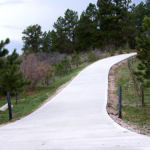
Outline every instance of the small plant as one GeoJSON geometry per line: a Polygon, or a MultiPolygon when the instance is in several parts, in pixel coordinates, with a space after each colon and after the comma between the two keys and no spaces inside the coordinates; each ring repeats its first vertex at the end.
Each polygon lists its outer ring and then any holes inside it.
{"type": "Polygon", "coordinates": [[[115,54],[115,50],[113,49],[112,48],[109,52],[110,56],[114,56],[115,54]]]}
{"type": "Polygon", "coordinates": [[[130,46],[129,48],[129,44],[126,44],[126,53],[130,53],[131,51],[130,46]]]}
{"type": "Polygon", "coordinates": [[[67,73],[70,68],[71,70],[71,63],[69,59],[65,56],[61,61],[61,63],[64,67],[66,72],[67,73]]]}
{"type": "Polygon", "coordinates": [[[78,55],[76,51],[74,51],[74,54],[70,57],[72,57],[72,61],[71,59],[72,64],[76,65],[77,69],[80,63],[80,58],[79,53],[78,55]]]}
{"type": "Polygon", "coordinates": [[[119,50],[119,54],[123,54],[122,48],[120,46],[119,50]]]}
{"type": "Polygon", "coordinates": [[[88,61],[91,62],[98,60],[97,59],[95,53],[91,52],[90,52],[88,57],[88,61]]]}
{"type": "Polygon", "coordinates": [[[56,74],[60,76],[61,78],[64,73],[64,66],[60,63],[56,65],[56,74]]]}

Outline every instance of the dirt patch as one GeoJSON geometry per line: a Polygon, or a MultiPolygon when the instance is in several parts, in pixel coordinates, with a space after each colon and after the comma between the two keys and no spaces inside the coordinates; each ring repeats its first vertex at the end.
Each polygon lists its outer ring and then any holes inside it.
{"type": "Polygon", "coordinates": [[[119,77],[119,75],[115,73],[116,69],[124,66],[127,64],[127,59],[124,60],[118,63],[111,67],[110,72],[109,70],[108,83],[108,98],[107,107],[107,111],[110,117],[117,123],[123,127],[127,129],[141,134],[145,134],[144,132],[139,130],[138,127],[129,123],[124,122],[122,119],[118,118],[118,107],[117,109],[118,101],[118,95],[117,97],[116,92],[118,87],[115,86],[116,82],[119,77]]]}

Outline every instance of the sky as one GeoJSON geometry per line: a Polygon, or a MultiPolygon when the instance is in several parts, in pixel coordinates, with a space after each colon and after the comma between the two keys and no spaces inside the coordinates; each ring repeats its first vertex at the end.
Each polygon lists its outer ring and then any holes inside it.
{"type": "MultiPolygon", "coordinates": [[[[21,51],[23,44],[22,39],[23,33],[22,35],[23,30],[27,28],[28,26],[38,24],[42,27],[42,31],[48,31],[53,29],[53,25],[55,21],[56,22],[58,17],[60,16],[64,17],[64,13],[68,8],[74,11],[77,11],[79,16],[86,9],[90,2],[91,3],[96,4],[98,0],[0,0],[0,41],[9,38],[11,42],[8,46],[6,46],[10,52],[10,54],[13,50],[15,48],[20,55],[23,52],[21,51]]],[[[137,4],[141,2],[141,0],[132,0],[133,3],[137,4]]]]}

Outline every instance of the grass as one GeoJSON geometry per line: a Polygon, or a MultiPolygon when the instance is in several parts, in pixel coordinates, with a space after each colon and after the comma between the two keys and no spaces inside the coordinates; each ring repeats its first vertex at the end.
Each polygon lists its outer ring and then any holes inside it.
{"type": "MultiPolygon", "coordinates": [[[[115,74],[119,76],[116,82],[116,86],[122,85],[122,119],[126,122],[130,124],[135,125],[141,130],[144,132],[142,133],[150,133],[149,128],[150,130],[150,97],[146,97],[145,102],[145,107],[143,108],[141,108],[140,102],[135,89],[134,86],[131,75],[130,74],[127,64],[123,65],[124,66],[120,68],[120,67],[115,70],[115,74]]],[[[145,88],[144,91],[146,94],[149,90],[150,92],[150,89],[145,88]]],[[[137,61],[135,64],[136,67],[137,63],[137,61]]],[[[117,94],[117,91],[116,92],[117,94]]]]}
{"type": "MultiPolygon", "coordinates": [[[[85,67],[89,65],[89,63],[85,63],[87,64],[82,65],[77,68],[74,68],[61,78],[57,77],[55,81],[56,82],[51,83],[50,86],[45,87],[39,86],[37,87],[36,91],[27,94],[23,94],[19,100],[17,106],[15,103],[15,99],[13,98],[11,98],[11,102],[13,105],[12,113],[13,117],[13,121],[21,117],[25,116],[29,114],[35,110],[40,107],[43,102],[48,99],[48,97],[52,96],[59,87],[69,81],[70,79],[78,74],[78,72],[85,68],[85,67]]],[[[0,111],[0,124],[3,124],[9,122],[8,110],[7,110],[3,112],[0,111]]],[[[6,98],[4,98],[0,100],[0,107],[7,103],[7,102],[6,98]]]]}

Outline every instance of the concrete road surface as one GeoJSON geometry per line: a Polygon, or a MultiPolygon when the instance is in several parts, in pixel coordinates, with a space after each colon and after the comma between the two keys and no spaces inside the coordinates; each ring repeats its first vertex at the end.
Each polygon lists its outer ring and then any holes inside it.
{"type": "Polygon", "coordinates": [[[93,64],[82,71],[68,86],[55,97],[50,101],[42,107],[30,115],[22,119],[4,126],[0,128],[0,150],[150,150],[150,137],[142,135],[135,133],[123,128],[115,123],[108,115],[106,111],[107,96],[108,80],[108,73],[111,66],[116,63],[134,54],[125,54],[101,60],[93,64]]]}

